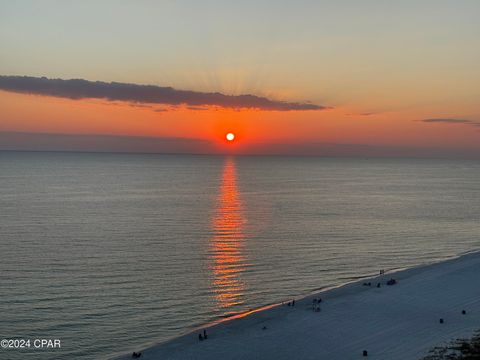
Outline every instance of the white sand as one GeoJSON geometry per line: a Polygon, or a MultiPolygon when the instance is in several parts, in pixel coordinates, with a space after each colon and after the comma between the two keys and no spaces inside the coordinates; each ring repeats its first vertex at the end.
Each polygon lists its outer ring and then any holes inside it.
{"type": "MultiPolygon", "coordinates": [[[[457,338],[471,336],[474,330],[480,329],[480,253],[471,253],[458,258],[431,265],[420,267],[350,284],[296,301],[296,307],[278,306],[251,314],[247,316],[218,324],[207,329],[208,340],[199,342],[198,331],[143,350],[141,359],[290,359],[363,359],[362,350],[368,350],[368,359],[420,359],[433,347],[457,338]],[[312,298],[322,297],[321,312],[312,312],[312,298]],[[391,287],[384,284],[391,276],[399,282],[391,287]],[[372,287],[361,286],[364,281],[372,281],[372,287]],[[381,289],[374,286],[379,280],[383,283],[381,289]],[[440,325],[439,318],[444,318],[444,323],[440,325]],[[467,311],[466,315],[460,314],[463,309],[467,311]]],[[[130,354],[121,358],[131,358],[130,354]]]]}

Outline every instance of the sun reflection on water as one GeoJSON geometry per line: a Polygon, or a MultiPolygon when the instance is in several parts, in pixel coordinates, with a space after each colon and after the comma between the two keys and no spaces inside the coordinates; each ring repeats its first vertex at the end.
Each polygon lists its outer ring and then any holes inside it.
{"type": "Polygon", "coordinates": [[[243,250],[245,242],[244,229],[245,219],[243,213],[242,204],[239,192],[237,188],[235,163],[233,158],[227,158],[224,164],[220,189],[216,204],[215,213],[212,222],[213,232],[213,236],[210,241],[212,261],[211,268],[213,275],[213,290],[219,307],[225,314],[234,313],[233,307],[243,304],[244,300],[245,284],[241,278],[241,274],[245,271],[245,259],[243,254],[243,250]]]}

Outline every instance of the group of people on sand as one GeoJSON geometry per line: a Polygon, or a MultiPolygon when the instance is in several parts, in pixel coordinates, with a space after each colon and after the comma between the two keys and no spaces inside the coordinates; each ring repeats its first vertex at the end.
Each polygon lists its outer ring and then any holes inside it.
{"type": "MultiPolygon", "coordinates": [[[[320,298],[316,298],[312,299],[312,311],[316,312],[320,312],[321,311],[320,304],[322,301],[322,299],[320,298]]],[[[293,300],[288,302],[286,305],[289,306],[294,307],[295,305],[295,301],[293,298],[293,300]]],[[[286,303],[282,303],[283,305],[286,303]]]]}
{"type": "Polygon", "coordinates": [[[131,357],[134,358],[140,358],[142,355],[142,353],[140,352],[133,352],[131,357]]]}
{"type": "MultiPolygon", "coordinates": [[[[367,286],[371,287],[372,285],[372,283],[370,282],[366,283],[368,282],[364,283],[363,282],[363,286],[367,286]]],[[[382,287],[381,286],[381,284],[379,281],[376,286],[378,288],[382,287]]]]}
{"type": "Polygon", "coordinates": [[[202,333],[199,333],[198,337],[200,342],[201,341],[202,341],[207,339],[208,337],[206,330],[204,328],[203,332],[203,336],[202,333]]]}
{"type": "MultiPolygon", "coordinates": [[[[322,299],[320,298],[316,298],[312,299],[312,311],[316,312],[320,312],[321,311],[320,304],[322,303],[322,299]]],[[[203,333],[199,333],[198,336],[199,341],[207,340],[208,336],[206,331],[204,328],[203,333]]],[[[385,283],[388,285],[394,285],[398,282],[394,279],[392,278],[385,283]]],[[[287,302],[287,306],[295,307],[295,299],[292,299],[294,300],[287,302]]],[[[141,353],[135,353],[135,352],[132,354],[132,358],[137,358],[141,356],[141,353]]],[[[371,287],[373,283],[369,282],[366,282],[362,285],[371,287]]],[[[381,288],[381,284],[379,281],[376,286],[377,288],[381,288]]],[[[384,274],[384,270],[380,270],[380,274],[384,274]]],[[[264,326],[262,330],[266,330],[266,326],[264,326]]]]}
{"type": "MultiPolygon", "coordinates": [[[[386,286],[387,285],[391,286],[397,284],[397,280],[396,280],[392,278],[386,282],[386,286]]],[[[372,285],[372,283],[370,282],[365,282],[364,281],[363,286],[367,286],[371,287],[372,285]]],[[[378,288],[382,287],[381,286],[381,284],[379,281],[376,286],[378,288]]]]}

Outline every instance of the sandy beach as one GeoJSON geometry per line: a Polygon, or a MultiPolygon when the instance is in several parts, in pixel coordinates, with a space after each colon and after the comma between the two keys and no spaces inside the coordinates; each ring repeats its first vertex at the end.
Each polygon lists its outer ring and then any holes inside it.
{"type": "MultiPolygon", "coordinates": [[[[200,330],[145,349],[131,349],[142,352],[142,359],[357,359],[363,358],[363,351],[367,350],[369,359],[419,359],[435,346],[444,344],[456,338],[469,336],[480,327],[480,287],[477,280],[480,269],[480,253],[470,253],[454,259],[362,280],[296,300],[295,306],[279,305],[241,317],[223,322],[206,328],[208,340],[199,341],[200,330]],[[313,300],[322,298],[319,312],[312,310],[313,300]],[[398,282],[391,286],[385,284],[391,277],[398,282]],[[372,286],[364,286],[365,282],[371,282],[372,286]]],[[[130,352],[118,359],[131,358],[130,352]]]]}

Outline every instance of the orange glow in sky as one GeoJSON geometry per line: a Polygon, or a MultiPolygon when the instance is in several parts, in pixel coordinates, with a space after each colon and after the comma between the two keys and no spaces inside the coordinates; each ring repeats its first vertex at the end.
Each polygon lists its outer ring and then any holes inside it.
{"type": "MultiPolygon", "coordinates": [[[[381,111],[365,115],[358,105],[346,105],[320,111],[264,111],[253,109],[230,109],[212,106],[195,109],[184,106],[164,106],[160,104],[142,104],[94,99],[75,100],[55,97],[22,94],[0,91],[0,132],[19,132],[33,134],[85,135],[92,136],[102,135],[138,138],[169,139],[169,144],[174,144],[180,138],[182,147],[167,145],[158,149],[154,147],[140,150],[150,152],[227,153],[279,153],[288,154],[293,151],[318,144],[358,144],[370,146],[429,147],[479,149],[479,128],[464,123],[424,123],[418,120],[426,118],[441,117],[444,111],[428,107],[399,109],[395,111],[381,111]],[[232,142],[226,138],[230,131],[235,136],[232,142]]],[[[90,138],[87,144],[78,146],[81,150],[94,150],[98,141],[90,138]]],[[[38,140],[32,139],[16,148],[28,149],[38,140]]],[[[137,145],[124,147],[121,143],[114,150],[129,151],[137,145]]],[[[452,106],[448,109],[451,117],[461,109],[452,106]]],[[[464,106],[463,112],[472,112],[476,109],[464,106]]],[[[323,150],[314,150],[314,154],[323,155],[323,150]]],[[[451,104],[444,104],[445,111],[451,104]]],[[[42,139],[41,144],[49,142],[42,139]]],[[[58,150],[66,148],[59,145],[58,150]]],[[[117,142],[112,138],[111,143],[117,142]]]]}
{"type": "Polygon", "coordinates": [[[0,19],[2,26],[0,76],[0,149],[107,151],[220,154],[290,154],[357,156],[386,156],[396,149],[408,156],[445,156],[463,154],[480,156],[480,47],[474,45],[480,36],[479,1],[445,2],[433,9],[429,2],[408,1],[395,3],[347,1],[348,6],[327,1],[284,2],[272,12],[270,2],[209,2],[200,6],[194,1],[161,3],[101,1],[89,6],[81,2],[57,2],[42,6],[31,0],[20,2],[3,2],[0,19]],[[35,82],[23,80],[13,85],[11,77],[34,77],[35,82]],[[73,80],[67,86],[57,87],[60,81],[73,80]],[[230,131],[235,136],[232,140],[225,138],[230,131]],[[65,29],[60,37],[57,29],[65,29]]]}

